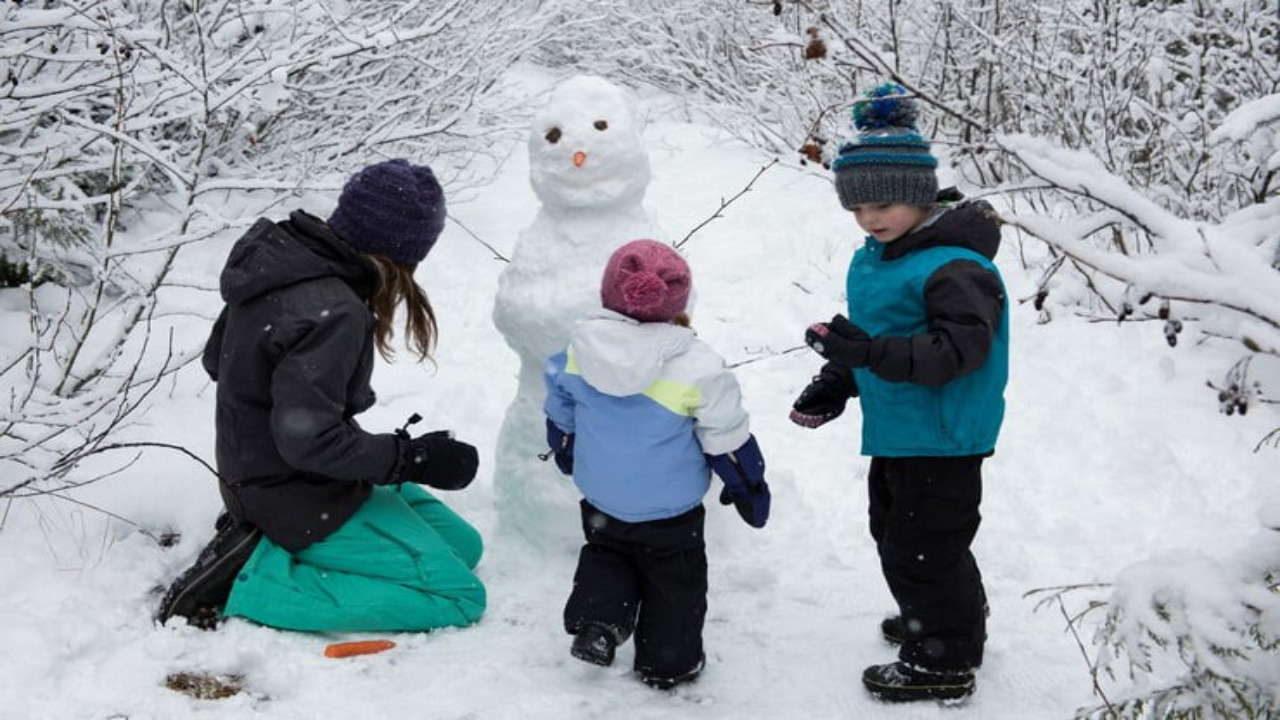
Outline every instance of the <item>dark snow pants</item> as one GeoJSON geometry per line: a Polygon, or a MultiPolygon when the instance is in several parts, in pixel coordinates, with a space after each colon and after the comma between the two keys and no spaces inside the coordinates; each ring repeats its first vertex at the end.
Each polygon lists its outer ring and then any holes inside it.
{"type": "Polygon", "coordinates": [[[979,509],[982,491],[981,456],[949,457],[872,458],[868,479],[870,502],[870,531],[876,542],[887,584],[899,607],[906,631],[899,659],[932,670],[968,670],[981,665],[985,638],[986,598],[979,569],[970,549],[981,520],[979,509]]]}
{"type": "Polygon", "coordinates": [[[631,523],[608,516],[584,500],[580,503],[586,543],[581,550],[573,588],[564,612],[566,631],[575,635],[586,622],[607,626],[621,643],[634,633],[636,643],[635,670],[650,678],[676,678],[702,662],[702,630],[706,612],[707,570],[704,536],[705,509],[701,506],[670,519],[631,523]]]}

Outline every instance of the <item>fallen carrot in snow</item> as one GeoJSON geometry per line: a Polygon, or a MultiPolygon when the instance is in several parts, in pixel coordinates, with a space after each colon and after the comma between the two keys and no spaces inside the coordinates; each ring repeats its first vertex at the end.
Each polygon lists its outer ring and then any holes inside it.
{"type": "Polygon", "coordinates": [[[364,640],[329,644],[324,651],[324,656],[331,658],[339,658],[378,653],[395,647],[395,643],[388,640],[364,640]]]}

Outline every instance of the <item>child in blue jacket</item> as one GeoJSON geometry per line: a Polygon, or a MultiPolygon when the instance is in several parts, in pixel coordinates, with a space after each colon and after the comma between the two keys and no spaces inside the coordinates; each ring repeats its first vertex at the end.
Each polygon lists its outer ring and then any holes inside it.
{"type": "Polygon", "coordinates": [[[1001,276],[992,262],[1001,238],[993,209],[983,201],[950,206],[939,205],[935,157],[915,126],[916,106],[901,86],[886,83],[859,100],[852,111],[858,136],[842,146],[832,167],[840,200],[868,236],[852,260],[847,279],[848,314],[809,327],[805,341],[828,361],[793,406],[792,421],[814,428],[840,415],[849,397],[859,397],[862,414],[862,454],[872,456],[869,474],[870,527],[898,613],[881,624],[885,639],[901,645],[898,662],[867,667],[862,680],[873,696],[886,701],[957,700],[973,693],[975,669],[981,664],[985,639],[986,595],[970,545],[979,527],[983,459],[993,453],[1002,420],[1008,367],[1008,307],[1001,276]]]}
{"type": "Polygon", "coordinates": [[[646,684],[663,690],[697,678],[704,666],[702,631],[706,608],[707,577],[702,500],[708,489],[711,469],[725,482],[719,501],[734,504],[746,523],[762,528],[768,519],[770,495],[764,476],[764,460],[749,429],[737,382],[718,354],[694,336],[684,312],[691,288],[690,268],[672,247],[652,240],[635,240],[619,248],[608,261],[601,285],[602,308],[578,322],[567,349],[547,360],[547,437],[560,470],[572,475],[580,493],[585,541],[564,615],[566,631],[575,636],[570,653],[589,663],[610,666],[617,646],[634,633],[636,639],[635,670],[646,684]]]}

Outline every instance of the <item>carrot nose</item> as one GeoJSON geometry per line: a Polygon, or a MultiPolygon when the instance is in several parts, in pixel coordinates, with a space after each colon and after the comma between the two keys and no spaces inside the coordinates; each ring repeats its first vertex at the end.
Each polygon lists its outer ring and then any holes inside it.
{"type": "Polygon", "coordinates": [[[582,167],[585,163],[587,157],[585,152],[579,151],[574,153],[572,160],[575,167],[582,167]]]}

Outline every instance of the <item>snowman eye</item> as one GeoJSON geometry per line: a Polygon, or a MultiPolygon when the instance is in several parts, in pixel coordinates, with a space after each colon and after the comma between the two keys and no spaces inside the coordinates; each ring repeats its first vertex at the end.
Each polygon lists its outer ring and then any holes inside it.
{"type": "Polygon", "coordinates": [[[562,133],[558,127],[553,127],[546,133],[545,138],[550,144],[555,144],[560,140],[562,133]]]}
{"type": "Polygon", "coordinates": [[[608,127],[608,122],[605,120],[597,120],[594,124],[595,129],[602,131],[606,130],[608,127]]]}

